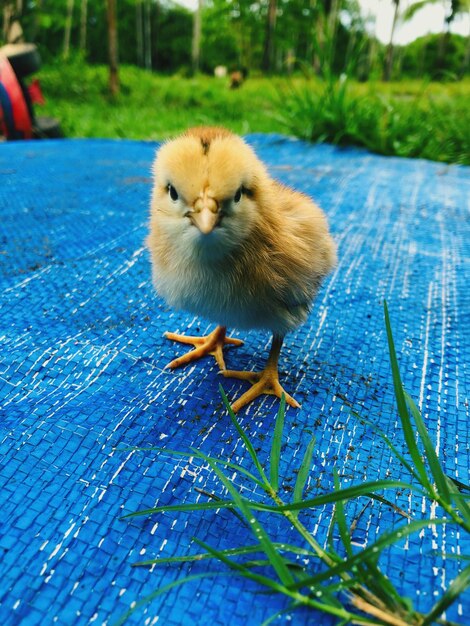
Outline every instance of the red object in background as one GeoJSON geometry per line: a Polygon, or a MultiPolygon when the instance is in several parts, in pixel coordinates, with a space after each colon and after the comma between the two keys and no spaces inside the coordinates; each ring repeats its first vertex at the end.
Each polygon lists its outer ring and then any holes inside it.
{"type": "Polygon", "coordinates": [[[33,104],[37,104],[41,106],[45,104],[45,100],[41,88],[40,83],[38,79],[34,79],[28,87],[28,91],[33,104]]]}
{"type": "Polygon", "coordinates": [[[30,139],[32,136],[32,122],[26,102],[20,85],[10,63],[6,57],[0,56],[0,129],[7,139],[30,139]]]}

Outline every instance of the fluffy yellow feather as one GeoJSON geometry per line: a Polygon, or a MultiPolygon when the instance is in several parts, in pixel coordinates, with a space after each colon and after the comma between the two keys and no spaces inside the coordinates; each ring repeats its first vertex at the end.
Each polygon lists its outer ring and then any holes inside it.
{"type": "MultiPolygon", "coordinates": [[[[330,272],[336,261],[336,250],[324,213],[308,197],[285,186],[271,178],[262,162],[241,138],[222,128],[197,127],[162,145],[154,162],[154,184],[152,196],[150,230],[148,241],[152,261],[153,281],[157,292],[172,306],[205,318],[219,325],[208,337],[188,337],[167,333],[168,338],[193,345],[194,349],[168,364],[172,369],[208,354],[214,355],[224,375],[250,381],[253,386],[231,407],[236,411],[264,392],[281,396],[284,391],[278,380],[277,363],[284,335],[304,322],[323,278],[330,272]],[[263,329],[273,332],[273,342],[266,367],[261,373],[226,370],[222,350],[226,343],[241,344],[239,340],[227,338],[225,332],[226,325],[241,329],[263,329]]],[[[300,406],[290,395],[285,394],[289,405],[300,406]]]]}

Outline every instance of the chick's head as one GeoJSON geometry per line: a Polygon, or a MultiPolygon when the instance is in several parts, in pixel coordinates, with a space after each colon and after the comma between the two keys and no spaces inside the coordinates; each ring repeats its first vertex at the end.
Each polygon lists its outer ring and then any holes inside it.
{"type": "Polygon", "coordinates": [[[242,139],[222,129],[195,129],[163,145],[158,152],[154,167],[155,181],[152,200],[152,217],[161,234],[166,237],[185,254],[219,258],[225,256],[242,243],[252,231],[260,217],[258,211],[257,196],[267,175],[263,165],[242,139]]]}

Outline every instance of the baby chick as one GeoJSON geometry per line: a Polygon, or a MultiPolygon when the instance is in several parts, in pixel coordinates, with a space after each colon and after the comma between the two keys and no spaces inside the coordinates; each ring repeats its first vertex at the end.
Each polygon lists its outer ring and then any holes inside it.
{"type": "Polygon", "coordinates": [[[154,285],[158,293],[172,306],[206,318],[219,326],[206,337],[193,337],[166,333],[167,338],[195,346],[192,350],[167,365],[174,369],[209,354],[214,356],[224,376],[250,381],[253,386],[231,406],[235,412],[262,394],[285,395],[288,405],[300,407],[295,399],[285,392],[279,381],[278,361],[285,334],[305,321],[322,280],[336,263],[336,249],[323,213],[308,197],[273,180],[253,151],[241,138],[222,128],[197,127],[162,145],[154,162],[154,183],[151,205],[151,219],[148,243],[151,254],[154,285]],[[273,339],[266,367],[262,372],[231,371],[225,368],[223,348],[226,344],[240,345],[242,341],[225,336],[227,325],[242,329],[264,329],[272,332],[273,339]]]}

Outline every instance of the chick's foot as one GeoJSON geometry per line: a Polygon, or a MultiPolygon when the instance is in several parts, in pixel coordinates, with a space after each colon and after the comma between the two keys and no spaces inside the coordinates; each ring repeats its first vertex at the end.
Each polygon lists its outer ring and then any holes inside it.
{"type": "Polygon", "coordinates": [[[252,384],[252,387],[233,403],[231,408],[235,413],[258,397],[265,394],[274,395],[280,399],[284,393],[286,403],[295,408],[300,408],[300,404],[291,396],[285,391],[279,381],[279,377],[277,368],[272,368],[268,366],[261,372],[255,372],[226,370],[221,373],[226,377],[235,378],[248,381],[252,384]]]}
{"type": "Polygon", "coordinates": [[[276,396],[281,398],[284,393],[286,403],[295,408],[300,408],[300,404],[291,396],[285,392],[279,381],[278,364],[279,356],[283,341],[283,337],[278,335],[273,335],[273,339],[267,363],[265,369],[261,372],[238,371],[226,370],[222,372],[225,377],[231,377],[250,382],[253,386],[232,404],[232,409],[235,413],[261,395],[267,394],[276,396]]]}
{"type": "Polygon", "coordinates": [[[219,326],[208,335],[201,337],[181,335],[169,332],[165,332],[165,337],[171,340],[186,344],[194,345],[194,349],[179,357],[170,362],[166,367],[173,369],[187,364],[204,356],[213,355],[221,370],[225,370],[225,363],[223,355],[223,347],[228,344],[238,346],[242,345],[243,341],[234,338],[226,337],[226,327],[219,326]]]}

